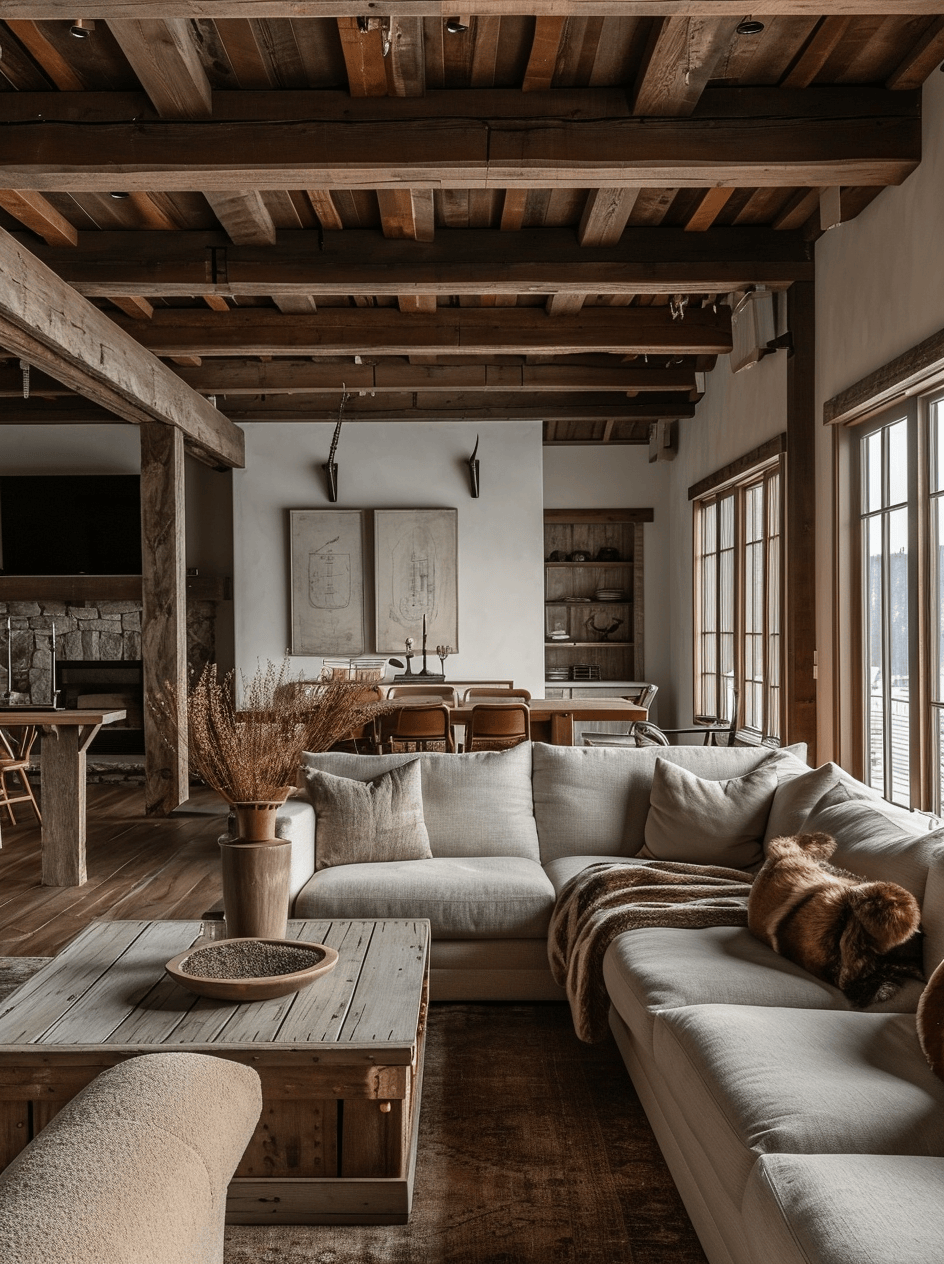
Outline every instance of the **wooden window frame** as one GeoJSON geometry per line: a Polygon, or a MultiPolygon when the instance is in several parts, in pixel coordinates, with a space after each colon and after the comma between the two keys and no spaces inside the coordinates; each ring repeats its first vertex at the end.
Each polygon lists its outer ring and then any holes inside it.
{"type": "MultiPolygon", "coordinates": [[[[701,628],[703,590],[702,514],[734,494],[733,622],[733,675],[738,694],[737,725],[759,741],[766,737],[782,737],[786,729],[784,635],[786,556],[785,504],[786,474],[786,435],[780,435],[689,489],[689,499],[693,501],[693,599],[694,647],[693,696],[697,708],[703,695],[703,634],[701,628]],[[764,676],[766,683],[762,699],[764,729],[740,724],[747,699],[745,553],[746,546],[745,509],[748,489],[763,485],[762,517],[763,589],[762,597],[764,676]],[[777,685],[773,687],[770,666],[771,640],[770,541],[778,541],[779,559],[776,587],[779,621],[777,629],[778,661],[777,685]],[[770,484],[775,477],[778,481],[776,532],[772,532],[769,510],[770,484]],[[774,687],[777,691],[776,720],[772,723],[774,687]]],[[[720,641],[720,625],[717,630],[718,681],[715,688],[719,717],[728,720],[734,718],[722,713],[720,641]]],[[[720,612],[720,591],[714,607],[720,612]]],[[[720,567],[716,566],[716,583],[720,578],[720,567]]],[[[720,547],[720,532],[716,543],[720,547]]]]}

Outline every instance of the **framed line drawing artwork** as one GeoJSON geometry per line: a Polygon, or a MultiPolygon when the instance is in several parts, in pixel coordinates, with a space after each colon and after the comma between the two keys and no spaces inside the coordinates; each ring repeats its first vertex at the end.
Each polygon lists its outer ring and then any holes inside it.
{"type": "Polygon", "coordinates": [[[406,637],[413,637],[415,654],[422,651],[423,619],[426,615],[428,653],[434,654],[436,645],[447,644],[458,651],[457,546],[457,508],[430,509],[374,510],[374,555],[376,602],[376,653],[402,653],[406,637]]]}
{"type": "Polygon", "coordinates": [[[363,654],[365,647],[364,513],[359,510],[289,510],[291,562],[291,654],[296,655],[333,655],[350,656],[363,654]]]}

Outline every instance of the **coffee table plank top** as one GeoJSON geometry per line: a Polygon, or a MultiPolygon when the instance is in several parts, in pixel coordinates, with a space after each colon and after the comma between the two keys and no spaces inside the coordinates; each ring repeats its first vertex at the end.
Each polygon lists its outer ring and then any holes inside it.
{"type": "Polygon", "coordinates": [[[165,976],[165,962],[201,938],[204,924],[195,921],[91,923],[65,950],[12,996],[0,1015],[0,1053],[31,1046],[35,1051],[111,1047],[146,1051],[161,1048],[205,1049],[249,1045],[286,1051],[315,1044],[351,1051],[362,1048],[390,1062],[409,1062],[415,1044],[429,934],[428,921],[363,919],[326,921],[300,920],[289,922],[288,938],[331,943],[342,954],[335,970],[299,993],[269,1001],[237,1004],[197,997],[165,976]]]}

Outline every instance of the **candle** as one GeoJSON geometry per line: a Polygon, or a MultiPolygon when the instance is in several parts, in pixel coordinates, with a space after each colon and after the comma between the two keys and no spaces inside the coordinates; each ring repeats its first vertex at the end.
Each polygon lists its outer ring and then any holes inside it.
{"type": "Polygon", "coordinates": [[[11,620],[8,615],[6,627],[7,627],[7,671],[8,675],[7,688],[7,697],[9,701],[12,694],[12,637],[11,620]]]}
{"type": "Polygon", "coordinates": [[[54,619],[52,622],[51,643],[51,704],[54,709],[56,705],[56,627],[54,619]]]}

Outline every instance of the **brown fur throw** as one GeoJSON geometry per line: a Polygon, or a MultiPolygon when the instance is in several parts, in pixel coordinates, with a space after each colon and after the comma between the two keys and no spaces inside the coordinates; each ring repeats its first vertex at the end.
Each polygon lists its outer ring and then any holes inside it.
{"type": "Polygon", "coordinates": [[[944,1079],[944,962],[935,969],[923,992],[918,1005],[916,1019],[917,1031],[921,1048],[931,1068],[939,1078],[944,1079]]]}
{"type": "Polygon", "coordinates": [[[550,967],[556,981],[566,988],[577,1036],[589,1044],[606,1038],[609,1001],[602,975],[603,957],[611,941],[623,931],[643,927],[691,928],[746,925],[750,878],[741,871],[722,867],[656,860],[633,863],[614,861],[590,865],[568,882],[559,894],[551,920],[548,944],[550,967]]]}
{"type": "Polygon", "coordinates": [[[854,1006],[862,1007],[891,998],[907,977],[923,978],[920,963],[919,906],[913,895],[896,883],[865,880],[826,863],[836,847],[836,840],[826,833],[814,833],[774,839],[767,846],[767,859],[753,881],[748,908],[748,925],[753,934],[779,953],[841,990],[854,1006]]]}

